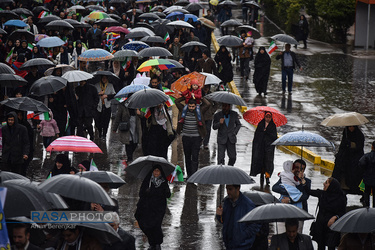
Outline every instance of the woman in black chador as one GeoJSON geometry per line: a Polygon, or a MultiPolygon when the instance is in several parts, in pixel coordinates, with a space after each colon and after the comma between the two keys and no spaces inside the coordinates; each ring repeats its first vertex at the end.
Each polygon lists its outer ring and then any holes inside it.
{"type": "Polygon", "coordinates": [[[231,55],[230,53],[225,46],[221,46],[214,59],[218,66],[218,72],[219,72],[218,76],[223,82],[225,84],[232,81],[233,79],[233,71],[231,61],[231,55]]]}
{"type": "Polygon", "coordinates": [[[260,47],[258,52],[255,58],[254,65],[255,69],[253,77],[253,81],[257,92],[260,96],[263,92],[265,96],[266,94],[267,96],[267,88],[270,71],[271,61],[270,57],[266,51],[265,47],[260,47]]]}

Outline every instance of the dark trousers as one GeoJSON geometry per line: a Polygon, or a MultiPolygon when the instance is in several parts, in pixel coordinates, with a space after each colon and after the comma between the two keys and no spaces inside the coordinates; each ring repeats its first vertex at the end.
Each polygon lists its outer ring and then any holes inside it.
{"type": "Polygon", "coordinates": [[[107,133],[111,115],[111,108],[105,108],[104,104],[103,104],[101,113],[97,111],[97,112],[95,120],[95,125],[97,128],[99,132],[99,137],[105,137],[107,133]]]}
{"type": "Polygon", "coordinates": [[[202,140],[200,136],[193,137],[183,136],[182,138],[184,154],[185,156],[185,164],[188,177],[189,177],[193,174],[198,170],[198,164],[199,154],[201,142],[202,140]]]}
{"type": "Polygon", "coordinates": [[[84,137],[84,131],[87,130],[87,131],[90,136],[90,140],[94,140],[94,133],[92,124],[93,118],[91,117],[80,117],[79,119],[78,117],[77,135],[80,136],[84,137]]]}
{"type": "Polygon", "coordinates": [[[203,145],[206,146],[208,145],[210,137],[212,122],[212,120],[207,120],[205,121],[206,131],[206,135],[204,139],[203,140],[203,145]]]}
{"type": "MultiPolygon", "coordinates": [[[[371,190],[373,190],[374,195],[375,193],[375,186],[370,186],[365,184],[364,199],[365,205],[369,207],[370,207],[370,198],[371,190]]],[[[375,199],[373,199],[373,208],[375,208],[375,199]]]]}
{"type": "Polygon", "coordinates": [[[46,150],[47,148],[51,143],[53,139],[53,137],[43,137],[43,144],[45,148],[46,150]]]}
{"type": "Polygon", "coordinates": [[[137,147],[137,143],[133,143],[133,141],[130,141],[129,144],[126,144],[125,147],[127,157],[127,161],[133,161],[133,154],[135,150],[137,147]]]}
{"type": "Polygon", "coordinates": [[[240,58],[240,68],[241,76],[248,77],[250,76],[250,58],[240,58]]]}
{"type": "Polygon", "coordinates": [[[160,226],[156,226],[151,228],[143,228],[141,227],[142,230],[147,237],[148,239],[149,245],[154,247],[163,243],[163,234],[162,230],[161,225],[160,226]]]}
{"type": "Polygon", "coordinates": [[[4,162],[2,165],[2,171],[8,171],[19,174],[25,176],[26,174],[23,168],[25,166],[21,163],[22,164],[13,164],[9,162],[8,163],[4,162]]]}
{"type": "Polygon", "coordinates": [[[292,67],[288,67],[287,69],[285,66],[282,70],[282,90],[285,91],[286,91],[286,79],[288,76],[288,91],[291,92],[292,92],[293,78],[293,69],[292,67]]]}
{"type": "Polygon", "coordinates": [[[228,166],[232,166],[235,164],[236,160],[236,145],[235,143],[231,143],[228,139],[226,143],[227,144],[218,144],[218,164],[226,165],[225,164],[225,152],[226,150],[229,158],[228,166]]]}

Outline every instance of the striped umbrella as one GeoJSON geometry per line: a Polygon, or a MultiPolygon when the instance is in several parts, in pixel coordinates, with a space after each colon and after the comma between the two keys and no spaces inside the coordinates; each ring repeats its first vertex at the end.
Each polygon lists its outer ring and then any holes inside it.
{"type": "Polygon", "coordinates": [[[146,72],[151,70],[151,68],[156,66],[159,67],[160,70],[165,70],[176,67],[175,66],[175,65],[169,61],[165,59],[152,59],[142,63],[142,64],[137,70],[140,72],[146,72]]]}
{"type": "Polygon", "coordinates": [[[77,152],[98,153],[103,153],[102,151],[95,143],[88,139],[83,137],[77,136],[64,136],[57,139],[50,144],[47,149],[48,152],[55,151],[66,151],[77,152]]]}
{"type": "Polygon", "coordinates": [[[114,56],[109,52],[103,49],[89,49],[81,54],[78,59],[78,60],[83,61],[100,61],[109,60],[113,58],[114,56]]]}

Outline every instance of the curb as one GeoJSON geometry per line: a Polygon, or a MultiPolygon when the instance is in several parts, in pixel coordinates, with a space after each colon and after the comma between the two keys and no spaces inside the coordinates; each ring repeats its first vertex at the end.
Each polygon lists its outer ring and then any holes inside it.
{"type": "MultiPolygon", "coordinates": [[[[302,150],[302,154],[303,158],[315,165],[319,165],[321,170],[323,174],[327,174],[324,172],[328,171],[327,175],[330,175],[333,170],[334,166],[334,162],[329,160],[321,159],[321,156],[318,155],[307,149],[303,148],[303,149],[299,146],[277,146],[278,148],[279,149],[285,152],[294,153],[300,156],[302,150]]],[[[228,85],[231,91],[235,94],[241,97],[241,96],[238,90],[234,81],[232,80],[228,85]]],[[[211,38],[213,46],[216,52],[220,49],[219,45],[214,34],[214,32],[211,33],[211,38]]],[[[241,113],[242,113],[246,112],[247,108],[246,106],[237,106],[237,107],[241,113]]]]}

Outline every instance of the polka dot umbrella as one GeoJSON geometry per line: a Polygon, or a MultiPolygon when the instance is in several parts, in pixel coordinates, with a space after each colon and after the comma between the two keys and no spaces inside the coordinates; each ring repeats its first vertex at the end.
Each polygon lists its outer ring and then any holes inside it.
{"type": "Polygon", "coordinates": [[[89,49],[81,54],[78,59],[78,60],[83,61],[103,61],[112,59],[114,56],[110,53],[107,51],[103,49],[89,49]]]}
{"type": "Polygon", "coordinates": [[[258,125],[258,124],[264,117],[267,112],[271,113],[272,115],[273,120],[277,128],[278,127],[279,127],[286,124],[287,123],[287,119],[284,114],[283,114],[279,111],[271,107],[265,106],[258,106],[247,111],[243,114],[243,118],[248,122],[253,125],[258,125]]]}

